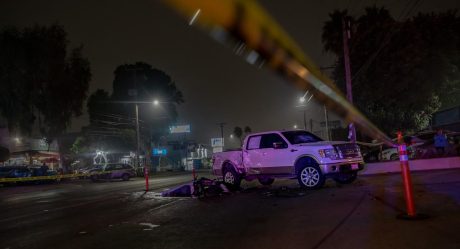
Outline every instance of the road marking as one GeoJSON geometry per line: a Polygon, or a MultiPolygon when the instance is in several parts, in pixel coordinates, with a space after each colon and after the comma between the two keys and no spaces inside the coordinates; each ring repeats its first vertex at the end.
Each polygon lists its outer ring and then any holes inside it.
{"type": "Polygon", "coordinates": [[[151,213],[162,208],[169,206],[177,202],[181,201],[181,199],[177,199],[165,204],[163,204],[148,211],[150,213],[151,213]]]}
{"type": "MultiPolygon", "coordinates": [[[[107,201],[122,198],[119,196],[112,197],[103,199],[95,199],[87,201],[60,207],[48,210],[50,212],[52,212],[70,208],[73,208],[83,206],[94,203],[107,201]]],[[[13,221],[15,220],[37,216],[42,216],[44,211],[39,211],[41,212],[31,213],[0,219],[0,223],[13,221]]],[[[149,213],[159,209],[171,205],[180,200],[179,199],[159,206],[153,209],[149,210],[149,213]]],[[[178,184],[183,184],[184,181],[180,181],[173,184],[168,184],[165,186],[159,186],[155,189],[159,190],[168,186],[174,186],[178,184]]],[[[104,195],[107,195],[121,191],[118,189],[113,189],[109,191],[104,191],[104,195]]],[[[101,196],[99,194],[94,196],[88,196],[83,198],[96,198],[101,196]]],[[[179,178],[185,178],[188,176],[183,176],[179,178]]],[[[171,180],[175,178],[173,178],[167,178],[171,180]]],[[[137,181],[133,181],[134,183],[138,183],[137,181]]],[[[133,187],[138,187],[136,186],[130,186],[133,187]]],[[[30,194],[32,193],[27,193],[30,194]]]]}
{"type": "Polygon", "coordinates": [[[161,226],[159,225],[158,225],[150,223],[140,223],[138,224],[142,226],[146,226],[149,228],[145,228],[142,230],[153,230],[151,229],[161,226]]]}

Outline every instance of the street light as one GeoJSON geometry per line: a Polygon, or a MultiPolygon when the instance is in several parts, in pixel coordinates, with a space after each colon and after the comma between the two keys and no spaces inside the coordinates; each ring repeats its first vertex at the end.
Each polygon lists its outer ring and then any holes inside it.
{"type": "Polygon", "coordinates": [[[297,125],[294,125],[293,128],[296,129],[297,129],[297,125]]]}
{"type": "Polygon", "coordinates": [[[309,91],[306,91],[304,95],[303,96],[299,98],[300,106],[303,106],[304,108],[303,113],[304,129],[305,130],[307,130],[306,117],[306,108],[305,108],[312,98],[313,97],[313,93],[306,101],[306,96],[308,95],[309,91]]]}
{"type": "Polygon", "coordinates": [[[230,138],[233,139],[234,135],[232,134],[230,134],[230,138]]]}
{"type": "MultiPolygon", "coordinates": [[[[139,115],[138,104],[140,103],[144,103],[146,102],[142,102],[136,101],[135,104],[136,123],[136,139],[137,144],[136,159],[136,164],[135,166],[136,170],[137,170],[140,164],[140,154],[139,156],[140,150],[140,140],[139,121],[139,115]]],[[[154,106],[158,106],[160,102],[156,99],[152,101],[152,102],[154,106]]],[[[136,95],[137,97],[137,92],[136,95]]]]}

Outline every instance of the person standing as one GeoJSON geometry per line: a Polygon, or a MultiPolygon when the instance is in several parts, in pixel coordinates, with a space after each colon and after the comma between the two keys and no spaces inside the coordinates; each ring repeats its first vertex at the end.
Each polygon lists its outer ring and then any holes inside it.
{"type": "Polygon", "coordinates": [[[443,133],[442,129],[438,129],[436,134],[434,137],[434,145],[436,149],[438,156],[443,156],[445,153],[445,148],[447,147],[448,143],[447,136],[443,133]]]}

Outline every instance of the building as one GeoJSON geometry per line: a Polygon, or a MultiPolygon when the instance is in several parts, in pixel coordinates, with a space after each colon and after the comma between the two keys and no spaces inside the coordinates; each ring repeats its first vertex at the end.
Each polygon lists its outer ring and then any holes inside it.
{"type": "Polygon", "coordinates": [[[45,139],[41,138],[21,138],[18,137],[14,138],[10,138],[9,144],[10,158],[3,164],[12,165],[42,165],[44,163],[52,169],[56,169],[60,167],[60,159],[59,148],[57,140],[54,140],[52,143],[48,144],[45,139]]]}
{"type": "Polygon", "coordinates": [[[460,106],[450,108],[446,109],[433,113],[432,125],[432,128],[435,129],[441,128],[446,130],[460,132],[460,106]]]}

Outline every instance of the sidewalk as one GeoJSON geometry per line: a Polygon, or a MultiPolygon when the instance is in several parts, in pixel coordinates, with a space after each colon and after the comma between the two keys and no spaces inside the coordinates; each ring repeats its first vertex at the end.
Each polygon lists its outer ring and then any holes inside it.
{"type": "MultiPolygon", "coordinates": [[[[413,160],[409,160],[409,164],[411,171],[437,170],[440,169],[451,169],[460,168],[460,157],[446,157],[444,158],[422,159],[413,160]]],[[[369,175],[376,174],[391,173],[400,172],[401,170],[399,161],[385,161],[387,162],[370,163],[366,163],[364,169],[358,173],[361,175],[369,175]]]]}

